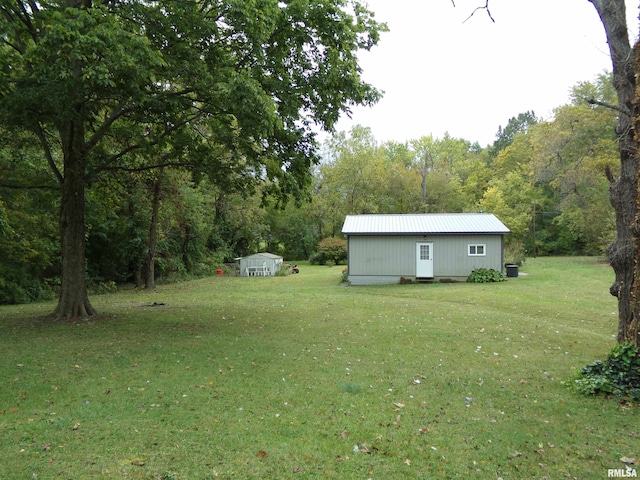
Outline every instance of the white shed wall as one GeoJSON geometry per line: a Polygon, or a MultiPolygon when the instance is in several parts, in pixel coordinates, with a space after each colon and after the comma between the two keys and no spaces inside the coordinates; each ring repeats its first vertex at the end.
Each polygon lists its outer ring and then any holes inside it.
{"type": "Polygon", "coordinates": [[[253,256],[245,257],[240,259],[240,276],[273,276],[279,271],[282,266],[283,260],[281,257],[270,257],[258,255],[251,255],[253,256]]]}

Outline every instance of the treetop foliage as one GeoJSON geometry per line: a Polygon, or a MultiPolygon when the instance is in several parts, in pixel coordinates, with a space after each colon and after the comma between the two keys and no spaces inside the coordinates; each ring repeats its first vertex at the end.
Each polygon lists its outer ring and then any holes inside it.
{"type": "Polygon", "coordinates": [[[257,176],[266,174],[284,194],[299,194],[308,179],[308,167],[315,157],[313,124],[330,131],[341,114],[353,105],[375,103],[381,92],[361,80],[356,51],[373,47],[386,27],[374,20],[373,14],[357,1],[287,1],[263,0],[248,2],[198,0],[188,2],[169,0],[150,2],[64,0],[36,2],[23,1],[7,2],[0,6],[0,65],[0,118],[4,124],[32,131],[49,155],[49,166],[58,179],[62,178],[61,166],[54,156],[57,149],[81,148],[88,156],[90,177],[105,170],[143,168],[163,164],[209,165],[204,170],[257,176]],[[80,145],[67,145],[66,132],[75,125],[82,125],[80,145]]]}

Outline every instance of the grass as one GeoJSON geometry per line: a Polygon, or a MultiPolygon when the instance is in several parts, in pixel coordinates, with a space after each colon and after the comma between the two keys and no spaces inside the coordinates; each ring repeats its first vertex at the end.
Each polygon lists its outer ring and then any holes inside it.
{"type": "Polygon", "coordinates": [[[269,278],[218,277],[161,287],[152,292],[126,291],[92,298],[102,316],[89,324],[49,324],[38,319],[53,309],[53,304],[0,307],[0,478],[130,478],[171,480],[229,478],[257,479],[328,478],[344,479],[435,478],[606,478],[608,468],[623,468],[620,457],[640,457],[638,408],[607,399],[582,397],[561,383],[581,367],[606,355],[616,340],[616,303],[607,290],[614,277],[611,269],[590,258],[542,258],[530,260],[520,271],[528,275],[502,283],[340,287],[340,268],[303,266],[300,275],[269,278]]]}

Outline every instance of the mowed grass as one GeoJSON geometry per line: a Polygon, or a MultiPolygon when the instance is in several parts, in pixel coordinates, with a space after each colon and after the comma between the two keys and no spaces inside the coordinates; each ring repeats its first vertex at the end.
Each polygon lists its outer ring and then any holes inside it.
{"type": "Polygon", "coordinates": [[[370,479],[417,478],[590,479],[607,478],[607,469],[622,468],[621,456],[640,458],[640,424],[637,408],[610,399],[581,397],[561,383],[583,366],[605,356],[614,344],[617,321],[615,299],[607,293],[614,276],[610,268],[591,258],[542,258],[529,260],[519,271],[528,275],[497,284],[437,284],[348,287],[339,285],[341,268],[303,266],[300,275],[269,278],[234,278],[225,276],[160,287],[154,292],[126,291],[91,299],[102,315],[90,324],[49,324],[38,318],[53,310],[53,303],[0,308],[0,479],[83,479],[120,478],[161,479],[282,479],[305,478],[370,479]]]}

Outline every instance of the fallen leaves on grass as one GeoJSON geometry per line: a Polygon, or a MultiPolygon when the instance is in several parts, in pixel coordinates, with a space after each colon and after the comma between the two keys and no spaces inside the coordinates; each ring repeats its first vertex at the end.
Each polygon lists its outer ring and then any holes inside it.
{"type": "Polygon", "coordinates": [[[369,448],[364,442],[359,442],[354,446],[353,451],[355,453],[361,453],[370,454],[376,452],[378,452],[379,449],[374,445],[369,448]]]}
{"type": "Polygon", "coordinates": [[[364,444],[359,442],[359,443],[354,446],[353,451],[355,453],[362,453],[369,454],[370,452],[370,450],[364,444]]]}

